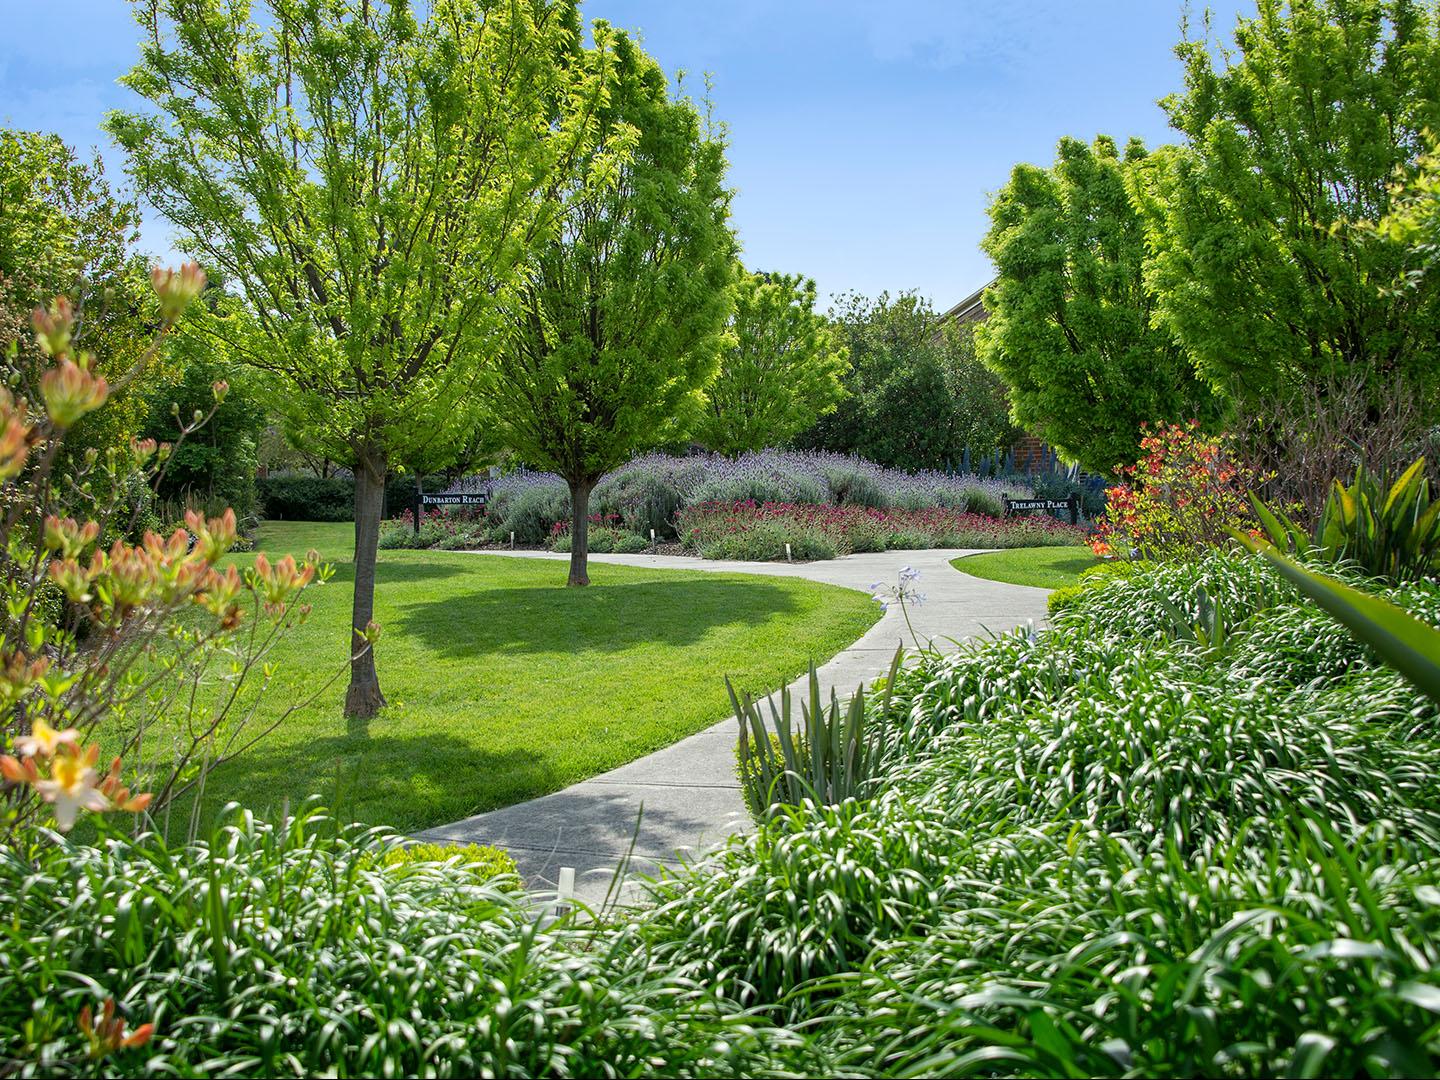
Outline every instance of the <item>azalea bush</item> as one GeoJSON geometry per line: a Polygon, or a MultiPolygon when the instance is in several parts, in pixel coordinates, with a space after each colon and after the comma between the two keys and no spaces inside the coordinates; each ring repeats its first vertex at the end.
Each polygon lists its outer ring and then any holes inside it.
{"type": "Polygon", "coordinates": [[[1227,436],[1207,435],[1194,420],[1184,424],[1167,424],[1151,430],[1146,424],[1141,442],[1142,457],[1135,464],[1117,467],[1120,482],[1106,490],[1106,511],[1099,520],[1092,545],[1098,555],[1156,559],[1181,558],[1230,541],[1231,530],[1251,531],[1259,527],[1248,497],[1268,479],[1239,461],[1227,436]]]}
{"type": "MultiPolygon", "coordinates": [[[[308,612],[302,594],[329,575],[316,558],[271,560],[261,555],[246,569],[222,562],[238,538],[233,510],[210,518],[190,510],[183,526],[165,535],[138,527],[127,490],[160,481],[175,446],[131,439],[127,446],[73,460],[62,452],[71,427],[106,405],[112,389],[76,342],[83,327],[63,297],[33,316],[40,368],[15,360],[7,382],[21,391],[0,390],[0,479],[6,484],[0,526],[0,765],[5,782],[0,827],[20,846],[38,823],[69,830],[82,812],[160,813],[174,800],[202,783],[208,769],[248,748],[285,717],[253,724],[253,705],[273,677],[267,660],[278,640],[308,612]]],[[[205,280],[192,264],[180,272],[156,271],[152,280],[162,329],[125,380],[137,378],[205,280]]],[[[180,429],[182,441],[206,423],[211,415],[197,408],[180,429]]],[[[228,388],[219,382],[211,390],[217,407],[228,388]]],[[[107,1028],[103,1014],[94,1032],[107,1028]]]]}
{"type": "Polygon", "coordinates": [[[1002,548],[1083,544],[1084,532],[1048,517],[997,518],[950,509],[901,510],[867,507],[785,503],[758,503],[750,501],[702,503],[684,509],[676,520],[686,550],[708,558],[785,559],[785,544],[789,542],[793,559],[822,559],[850,553],[923,548],[1002,548]]]}

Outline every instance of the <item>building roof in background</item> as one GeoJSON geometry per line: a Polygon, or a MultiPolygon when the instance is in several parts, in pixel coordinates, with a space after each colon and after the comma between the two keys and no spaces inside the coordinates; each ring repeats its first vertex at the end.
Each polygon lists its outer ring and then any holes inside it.
{"type": "Polygon", "coordinates": [[[980,288],[943,313],[940,318],[940,322],[952,322],[961,323],[982,321],[989,316],[983,305],[983,292],[994,282],[990,282],[980,288]]]}

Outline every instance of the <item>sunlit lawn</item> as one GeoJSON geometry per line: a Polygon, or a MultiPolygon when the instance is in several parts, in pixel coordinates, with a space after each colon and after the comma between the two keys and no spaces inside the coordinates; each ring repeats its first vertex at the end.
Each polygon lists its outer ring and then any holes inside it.
{"type": "MultiPolygon", "coordinates": [[[[740,688],[772,688],[852,643],[880,614],[871,599],[858,592],[800,580],[591,564],[592,587],[566,590],[564,562],[445,552],[380,552],[376,611],[384,632],[376,654],[388,708],[368,723],[343,717],[344,678],[253,749],[216,770],[208,779],[204,802],[211,812],[230,799],[264,812],[318,793],[342,818],[410,829],[427,827],[559,789],[697,732],[728,715],[725,674],[740,688]]],[[[281,673],[261,709],[271,716],[343,663],[350,614],[352,525],[283,522],[264,526],[258,547],[272,554],[316,548],[337,566],[333,581],[312,593],[314,613],[274,655],[281,673]]]]}
{"type": "Polygon", "coordinates": [[[1080,572],[1094,565],[1099,561],[1088,547],[1058,547],[1017,548],[958,558],[951,562],[961,572],[978,577],[1016,584],[1054,589],[1074,584],[1080,572]]]}

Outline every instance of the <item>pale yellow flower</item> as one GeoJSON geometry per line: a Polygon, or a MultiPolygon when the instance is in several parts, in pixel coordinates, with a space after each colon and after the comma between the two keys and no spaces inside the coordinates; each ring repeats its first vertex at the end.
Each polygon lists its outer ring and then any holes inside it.
{"type": "Polygon", "coordinates": [[[39,756],[48,758],[54,756],[62,744],[78,745],[79,733],[74,727],[58,731],[50,726],[43,718],[37,718],[34,722],[31,734],[17,737],[15,741],[15,750],[23,757],[39,756]]]}
{"type": "Polygon", "coordinates": [[[55,757],[49,778],[36,781],[34,787],[38,794],[53,805],[56,822],[61,831],[68,831],[73,825],[80,811],[104,812],[110,805],[108,799],[97,787],[98,776],[91,764],[94,755],[83,757],[66,754],[55,757]]]}

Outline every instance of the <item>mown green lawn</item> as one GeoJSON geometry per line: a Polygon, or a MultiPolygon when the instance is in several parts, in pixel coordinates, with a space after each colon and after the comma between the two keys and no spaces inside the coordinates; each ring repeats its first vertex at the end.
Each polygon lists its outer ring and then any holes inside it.
{"type": "MultiPolygon", "coordinates": [[[[380,553],[376,611],[383,633],[376,655],[388,707],[371,722],[352,722],[343,717],[344,678],[247,753],[217,768],[206,781],[206,817],[232,799],[264,813],[317,794],[343,819],[418,830],[553,791],[667,745],[724,718],[729,712],[724,676],[753,691],[775,687],[850,644],[880,616],[875,603],[859,592],[799,580],[593,564],[588,589],[566,589],[564,562],[445,552],[393,551],[380,553]]],[[[274,654],[279,674],[261,706],[261,722],[322,681],[343,663],[351,600],[352,525],[283,522],[264,526],[257,547],[273,555],[316,548],[337,567],[333,581],[311,592],[314,613],[274,654]]]]}
{"type": "Polygon", "coordinates": [[[1074,584],[1081,572],[1099,562],[1088,547],[1055,547],[1017,548],[957,558],[951,562],[955,568],[972,576],[1016,584],[1054,589],[1074,584]]]}

